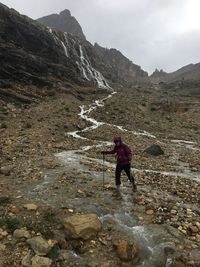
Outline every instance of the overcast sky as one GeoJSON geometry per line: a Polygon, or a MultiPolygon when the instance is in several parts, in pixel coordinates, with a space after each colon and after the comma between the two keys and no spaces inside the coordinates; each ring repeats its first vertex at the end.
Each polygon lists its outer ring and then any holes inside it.
{"type": "Polygon", "coordinates": [[[100,45],[109,48],[115,48],[121,51],[124,55],[150,73],[156,68],[171,72],[187,64],[200,62],[200,0],[55,0],[1,0],[2,3],[17,10],[17,11],[34,19],[54,13],[59,13],[65,9],[69,9],[71,13],[79,22],[88,41],[92,43],[96,42],[100,45]]]}

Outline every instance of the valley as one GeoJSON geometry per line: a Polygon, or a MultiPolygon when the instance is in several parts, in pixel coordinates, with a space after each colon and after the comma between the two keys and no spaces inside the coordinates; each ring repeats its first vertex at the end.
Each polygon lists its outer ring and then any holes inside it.
{"type": "MultiPolygon", "coordinates": [[[[158,90],[151,93],[153,89],[146,85],[141,88],[120,90],[116,88],[116,92],[106,99],[110,93],[98,88],[95,93],[83,94],[85,100],[78,100],[72,95],[57,95],[48,98],[43,102],[26,107],[19,107],[13,104],[5,104],[1,111],[1,156],[1,228],[7,236],[3,237],[3,243],[6,247],[2,255],[2,266],[19,266],[27,253],[32,257],[24,238],[20,241],[13,236],[14,228],[25,229],[33,236],[38,233],[44,238],[53,242],[53,248],[57,256],[47,255],[52,261],[52,266],[65,266],[66,262],[71,262],[71,266],[153,266],[198,266],[199,262],[198,254],[199,246],[199,195],[200,169],[198,160],[200,151],[198,130],[199,123],[198,119],[199,105],[193,105],[194,98],[187,98],[187,108],[175,109],[168,104],[166,108],[157,104],[161,99],[162,91],[158,90]],[[126,177],[122,176],[123,184],[120,197],[115,195],[114,180],[114,172],[115,162],[114,157],[106,157],[104,166],[100,152],[112,146],[112,137],[117,134],[122,136],[124,142],[130,145],[133,151],[132,169],[138,188],[138,192],[133,193],[126,183],[126,177]],[[103,227],[99,235],[91,240],[67,240],[67,249],[60,244],[65,240],[62,222],[64,218],[72,215],[94,213],[100,218],[103,227]],[[139,258],[133,256],[128,260],[119,247],[115,243],[120,242],[137,243],[139,258]],[[161,156],[149,156],[143,151],[152,144],[159,144],[166,153],[161,156]],[[91,111],[82,113],[86,120],[79,118],[80,106],[91,111]],[[60,251],[70,254],[66,260],[59,260],[60,251]],[[36,210],[28,210],[24,207],[28,204],[36,205],[36,210]],[[93,120],[88,118],[93,118],[99,122],[96,127],[91,127],[93,120]],[[10,229],[8,222],[17,221],[10,229]],[[104,191],[102,187],[102,180],[103,170],[104,174],[104,191]],[[15,244],[15,249],[11,251],[11,244],[15,244]],[[6,257],[7,253],[12,254],[11,258],[6,257]],[[190,122],[196,116],[196,121],[190,122]],[[106,101],[93,101],[103,99],[106,101]]],[[[179,102],[184,102],[185,98],[180,97],[179,102]]],[[[196,104],[199,99],[195,98],[196,104]]]]}

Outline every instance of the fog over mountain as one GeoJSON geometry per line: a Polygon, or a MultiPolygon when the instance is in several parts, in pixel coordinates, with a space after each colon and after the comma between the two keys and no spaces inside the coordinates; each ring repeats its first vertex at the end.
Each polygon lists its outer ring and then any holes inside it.
{"type": "Polygon", "coordinates": [[[200,40],[200,18],[198,14],[200,3],[198,0],[171,0],[167,1],[151,0],[115,0],[100,0],[96,1],[90,0],[86,1],[82,0],[61,0],[56,2],[52,0],[45,1],[31,0],[28,1],[22,0],[15,1],[11,0],[3,0],[2,3],[17,10],[21,13],[29,16],[34,19],[55,13],[59,13],[65,9],[69,9],[74,17],[78,20],[88,41],[94,43],[96,42],[104,47],[111,48],[115,48],[121,51],[124,55],[150,73],[156,68],[171,72],[176,70],[187,64],[200,62],[199,48],[200,40]]]}

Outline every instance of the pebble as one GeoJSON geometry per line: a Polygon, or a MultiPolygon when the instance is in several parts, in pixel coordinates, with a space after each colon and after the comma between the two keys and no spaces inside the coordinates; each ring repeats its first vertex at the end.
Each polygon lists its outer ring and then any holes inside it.
{"type": "Polygon", "coordinates": [[[170,213],[174,215],[178,213],[177,210],[172,209],[170,213]]]}
{"type": "Polygon", "coordinates": [[[148,209],[147,211],[146,209],[146,214],[149,215],[153,215],[154,214],[154,210],[150,209],[148,209]]]}
{"type": "Polygon", "coordinates": [[[27,204],[23,206],[25,209],[30,210],[37,210],[38,206],[37,208],[37,205],[33,204],[27,204]]]}

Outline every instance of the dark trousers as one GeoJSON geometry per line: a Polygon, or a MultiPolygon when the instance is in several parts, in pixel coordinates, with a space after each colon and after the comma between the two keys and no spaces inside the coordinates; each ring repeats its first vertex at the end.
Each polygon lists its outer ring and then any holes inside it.
{"type": "Polygon", "coordinates": [[[121,178],[121,172],[124,170],[130,182],[134,183],[134,178],[131,173],[131,167],[130,163],[128,164],[123,164],[117,163],[115,171],[115,181],[116,185],[120,185],[121,183],[120,176],[121,178]]]}

